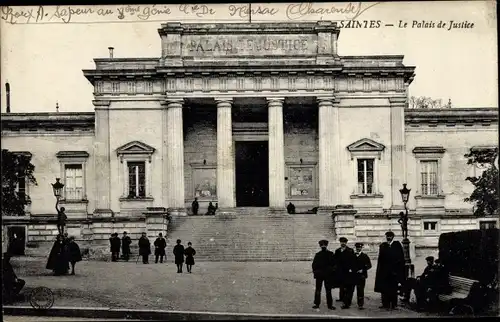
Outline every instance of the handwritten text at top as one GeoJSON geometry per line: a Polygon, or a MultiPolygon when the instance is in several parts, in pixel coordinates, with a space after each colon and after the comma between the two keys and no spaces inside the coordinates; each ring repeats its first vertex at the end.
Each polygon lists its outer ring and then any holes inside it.
{"type": "Polygon", "coordinates": [[[359,2],[325,4],[304,2],[289,4],[285,6],[262,4],[250,5],[246,4],[225,6],[221,5],[184,4],[180,5],[136,5],[97,7],[99,6],[49,6],[27,7],[1,7],[1,19],[11,24],[42,23],[61,23],[82,22],[91,23],[99,21],[104,22],[121,21],[146,21],[154,18],[161,19],[168,18],[181,20],[185,18],[205,18],[214,17],[217,13],[221,19],[225,15],[238,21],[246,19],[251,15],[256,19],[269,17],[281,20],[285,18],[292,21],[304,19],[332,20],[339,19],[356,19],[379,3],[370,3],[366,4],[359,2]],[[100,17],[106,17],[103,21],[100,17]]]}

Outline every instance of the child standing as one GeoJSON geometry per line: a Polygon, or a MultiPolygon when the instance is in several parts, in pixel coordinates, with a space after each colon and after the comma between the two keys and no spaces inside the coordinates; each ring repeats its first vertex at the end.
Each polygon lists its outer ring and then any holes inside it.
{"type": "Polygon", "coordinates": [[[193,267],[191,266],[195,264],[194,259],[194,255],[196,255],[196,251],[192,248],[192,243],[190,242],[188,242],[188,246],[185,250],[184,253],[186,257],[186,261],[185,259],[187,269],[190,274],[193,267]]]}

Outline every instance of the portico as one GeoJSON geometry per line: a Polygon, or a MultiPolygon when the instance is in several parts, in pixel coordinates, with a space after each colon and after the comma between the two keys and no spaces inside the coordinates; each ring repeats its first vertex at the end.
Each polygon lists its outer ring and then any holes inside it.
{"type": "MultiPolygon", "coordinates": [[[[350,195],[359,193],[345,169],[353,168],[347,148],[352,143],[384,131],[385,125],[363,125],[357,121],[367,107],[375,110],[380,122],[390,124],[392,139],[398,148],[404,146],[404,138],[398,134],[404,130],[404,121],[400,116],[406,97],[406,86],[413,78],[413,67],[404,67],[401,56],[372,56],[340,57],[337,52],[337,42],[340,32],[335,23],[321,21],[316,23],[205,24],[168,23],[161,26],[162,56],[158,59],[96,59],[96,69],[83,71],[95,87],[96,120],[104,124],[112,118],[113,110],[142,111],[162,111],[150,128],[158,128],[161,138],[160,147],[148,142],[157,141],[147,136],[136,140],[157,149],[161,155],[148,169],[162,168],[161,180],[152,178],[161,188],[161,198],[155,198],[151,191],[150,205],[167,208],[169,213],[183,215],[189,212],[191,203],[196,197],[204,209],[209,202],[218,203],[218,213],[232,213],[237,207],[266,206],[270,213],[285,213],[286,205],[291,202],[303,211],[317,207],[320,214],[331,214],[336,205],[351,204],[350,195]],[[364,134],[354,133],[350,125],[364,127],[364,134]]],[[[113,150],[113,133],[103,132],[96,137],[103,154],[113,150]]],[[[144,207],[136,197],[132,203],[121,197],[132,210],[144,207]]],[[[401,161],[394,161],[403,152],[392,151],[394,168],[401,171],[401,161]]],[[[111,168],[100,167],[100,176],[113,176],[111,168]]],[[[394,174],[393,184],[400,184],[400,174],[394,174]]],[[[121,112],[120,121],[128,117],[121,112]]],[[[153,185],[145,183],[146,190],[153,185]]],[[[389,191],[387,203],[391,203],[389,191]]]]}
{"type": "MultiPolygon", "coordinates": [[[[179,124],[169,129],[167,142],[170,148],[168,155],[175,155],[166,159],[165,166],[168,172],[169,184],[169,212],[181,214],[184,200],[192,200],[196,195],[182,195],[183,190],[175,182],[184,177],[183,170],[184,161],[177,156],[183,154],[184,136],[180,124],[184,123],[182,113],[173,114],[180,108],[188,106],[193,102],[202,102],[203,108],[191,106],[192,110],[199,109],[216,115],[216,197],[210,200],[218,203],[219,213],[234,212],[234,208],[239,206],[268,207],[271,213],[285,213],[287,196],[286,189],[286,176],[284,116],[284,106],[294,109],[301,107],[305,112],[309,111],[317,116],[325,113],[323,119],[329,122],[318,122],[324,132],[319,137],[319,168],[326,176],[319,176],[320,190],[319,198],[315,198],[315,202],[321,204],[321,210],[330,212],[339,201],[334,193],[324,193],[320,191],[334,191],[336,188],[334,183],[338,181],[340,168],[332,168],[332,164],[338,164],[338,154],[331,152],[336,150],[330,145],[335,142],[334,133],[329,127],[338,125],[335,121],[331,122],[327,113],[333,113],[329,109],[334,109],[334,96],[312,96],[307,99],[293,97],[215,97],[211,99],[204,98],[183,100],[179,99],[167,100],[161,105],[167,110],[166,114],[172,117],[169,121],[179,124]],[[233,122],[233,116],[235,114],[260,114],[261,122],[241,122],[242,118],[233,122]],[[248,102],[253,102],[254,106],[248,106],[248,102]],[[264,174],[261,167],[267,170],[264,174]],[[251,160],[258,160],[253,164],[251,160]],[[251,145],[245,143],[256,143],[251,145]]],[[[316,177],[318,161],[309,166],[316,177]]],[[[288,118],[293,121],[294,116],[291,112],[288,118]]],[[[304,165],[304,159],[296,160],[304,165]]]]}

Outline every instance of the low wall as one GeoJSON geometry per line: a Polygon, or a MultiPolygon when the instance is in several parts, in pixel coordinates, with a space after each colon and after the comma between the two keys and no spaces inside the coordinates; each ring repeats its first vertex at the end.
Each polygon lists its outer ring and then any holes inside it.
{"type": "MultiPolygon", "coordinates": [[[[137,241],[145,231],[152,244],[160,232],[166,237],[169,219],[165,213],[157,211],[143,213],[144,215],[132,217],[94,217],[90,216],[85,219],[71,219],[67,221],[65,230],[69,236],[74,236],[81,249],[84,256],[89,258],[100,259],[109,259],[109,238],[112,233],[118,233],[120,237],[125,230],[132,240],[131,249],[137,248],[137,241]]],[[[6,250],[7,244],[7,232],[10,227],[24,227],[26,234],[25,242],[26,246],[26,255],[37,256],[47,256],[58,234],[55,218],[49,217],[37,217],[33,216],[24,218],[3,218],[2,227],[2,245],[6,250]]]]}

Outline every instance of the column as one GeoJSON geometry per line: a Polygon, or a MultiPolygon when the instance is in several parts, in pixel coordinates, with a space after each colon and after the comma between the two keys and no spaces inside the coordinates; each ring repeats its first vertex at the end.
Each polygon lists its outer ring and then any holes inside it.
{"type": "Polygon", "coordinates": [[[324,214],[331,215],[335,207],[340,201],[340,196],[339,192],[341,180],[341,171],[339,155],[340,154],[339,143],[340,134],[339,111],[338,107],[334,106],[335,97],[322,97],[318,98],[318,124],[319,146],[319,205],[318,214],[324,214]]]}
{"type": "Polygon", "coordinates": [[[185,200],[184,196],[185,194],[184,174],[183,121],[182,114],[183,100],[167,100],[167,119],[168,123],[167,134],[167,144],[168,150],[167,154],[168,188],[168,212],[175,215],[186,215],[185,200]]]}
{"type": "Polygon", "coordinates": [[[230,212],[235,206],[235,198],[234,193],[235,173],[232,131],[232,119],[231,115],[232,99],[216,99],[217,109],[217,194],[219,210],[215,213],[221,213],[230,212]]]}
{"type": "Polygon", "coordinates": [[[166,208],[170,207],[169,200],[168,186],[169,178],[169,173],[168,168],[169,170],[168,159],[169,155],[168,134],[169,125],[168,120],[168,101],[161,101],[162,111],[162,129],[161,133],[162,137],[162,150],[161,148],[162,156],[162,206],[166,208]]]}
{"type": "Polygon", "coordinates": [[[108,217],[112,216],[111,203],[111,181],[111,172],[110,165],[111,161],[110,154],[109,115],[109,111],[110,101],[93,100],[93,104],[95,107],[95,133],[94,156],[95,180],[95,198],[96,202],[95,206],[94,215],[108,217]]]}
{"type": "Polygon", "coordinates": [[[271,213],[285,213],[285,170],[284,147],[283,105],[285,98],[268,98],[267,101],[268,105],[269,143],[269,204],[271,213]]]}
{"type": "Polygon", "coordinates": [[[405,154],[405,142],[404,119],[404,109],[406,105],[406,97],[400,97],[398,98],[390,98],[391,110],[390,114],[391,124],[390,132],[391,134],[391,180],[392,208],[397,212],[401,211],[404,207],[402,201],[401,195],[399,191],[403,186],[406,181],[405,154]]]}

